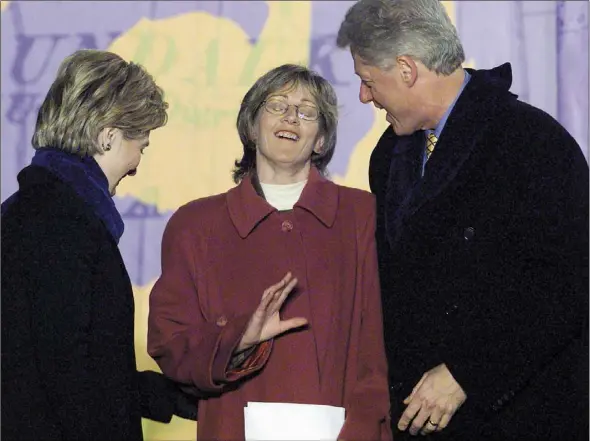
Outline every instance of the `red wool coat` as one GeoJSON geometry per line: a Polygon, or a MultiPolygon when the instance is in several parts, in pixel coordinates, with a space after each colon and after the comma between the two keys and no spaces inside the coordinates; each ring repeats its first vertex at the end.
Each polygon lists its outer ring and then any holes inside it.
{"type": "Polygon", "coordinates": [[[227,193],[197,200],[182,207],[172,216],[165,230],[162,248],[162,274],[151,292],[148,335],[148,351],[167,376],[192,386],[200,399],[197,441],[244,439],[244,408],[248,401],[339,405],[346,409],[346,420],[339,439],[350,440],[391,440],[387,371],[382,332],[382,318],[374,236],[375,230],[375,206],[373,196],[365,191],[339,186],[325,179],[312,167],[308,182],[292,211],[279,212],[258,195],[250,180],[246,179],[227,193]],[[263,291],[280,280],[290,270],[299,282],[280,311],[283,319],[300,316],[309,319],[308,327],[279,336],[258,348],[239,370],[230,371],[228,367],[233,351],[239,342],[249,319],[260,302],[263,291]]]}

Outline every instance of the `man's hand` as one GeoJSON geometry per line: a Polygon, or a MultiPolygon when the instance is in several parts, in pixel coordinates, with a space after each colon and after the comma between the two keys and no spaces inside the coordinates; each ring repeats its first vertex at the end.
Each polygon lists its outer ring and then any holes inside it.
{"type": "Polygon", "coordinates": [[[297,279],[292,277],[290,271],[280,282],[266,289],[263,294],[260,304],[248,323],[246,330],[235,352],[238,353],[267,340],[271,339],[278,335],[295,328],[303,326],[308,323],[307,319],[300,317],[282,321],[280,318],[279,311],[287,297],[297,283],[297,279]]]}
{"type": "Polygon", "coordinates": [[[465,401],[467,397],[463,390],[453,377],[445,364],[441,364],[425,373],[412,392],[404,401],[407,406],[398,423],[398,429],[404,431],[411,423],[410,432],[413,436],[419,432],[424,435],[437,431],[443,430],[449,423],[455,413],[465,401]]]}

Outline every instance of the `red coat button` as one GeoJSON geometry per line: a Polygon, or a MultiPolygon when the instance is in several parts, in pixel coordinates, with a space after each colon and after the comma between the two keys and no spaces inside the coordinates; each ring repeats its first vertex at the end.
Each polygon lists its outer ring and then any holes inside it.
{"type": "Polygon", "coordinates": [[[221,327],[225,326],[227,323],[227,319],[226,317],[222,315],[221,318],[220,316],[216,322],[217,325],[221,327]]]}
{"type": "Polygon", "coordinates": [[[283,232],[288,232],[292,230],[293,228],[293,223],[290,221],[286,220],[285,222],[284,220],[281,227],[283,232]]]}

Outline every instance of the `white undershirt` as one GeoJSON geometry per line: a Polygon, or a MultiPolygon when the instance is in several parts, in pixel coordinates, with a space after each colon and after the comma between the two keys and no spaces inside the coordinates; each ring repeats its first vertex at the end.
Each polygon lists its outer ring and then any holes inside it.
{"type": "Polygon", "coordinates": [[[291,210],[296,202],[298,201],[307,182],[307,180],[292,184],[270,184],[260,183],[265,198],[268,203],[279,211],[291,210]]]}

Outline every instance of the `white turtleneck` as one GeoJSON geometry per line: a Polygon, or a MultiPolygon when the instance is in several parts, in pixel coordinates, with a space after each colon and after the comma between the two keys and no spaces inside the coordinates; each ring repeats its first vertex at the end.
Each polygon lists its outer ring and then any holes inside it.
{"type": "Polygon", "coordinates": [[[272,206],[280,211],[291,210],[296,202],[298,201],[307,182],[307,180],[291,184],[266,184],[261,182],[260,185],[263,191],[266,201],[272,206]]]}

